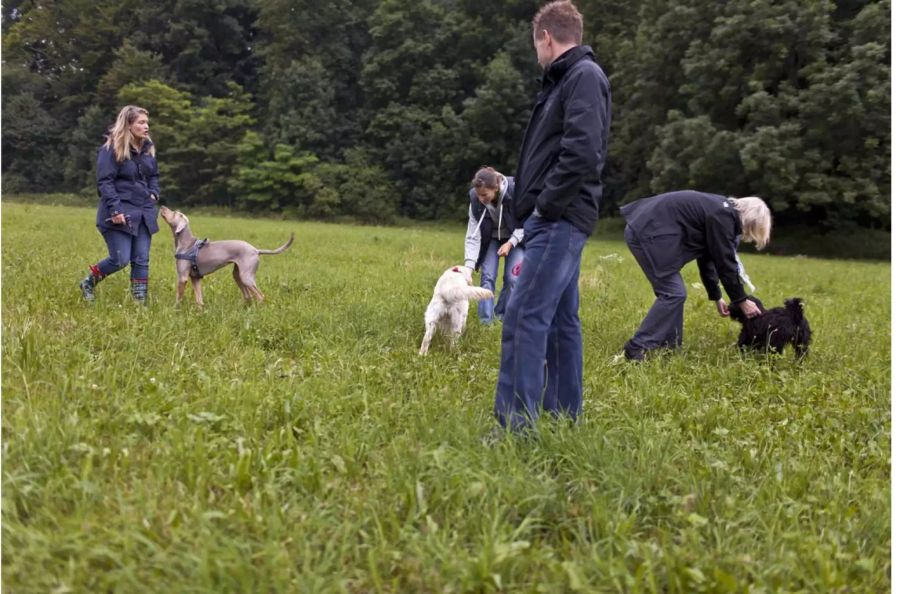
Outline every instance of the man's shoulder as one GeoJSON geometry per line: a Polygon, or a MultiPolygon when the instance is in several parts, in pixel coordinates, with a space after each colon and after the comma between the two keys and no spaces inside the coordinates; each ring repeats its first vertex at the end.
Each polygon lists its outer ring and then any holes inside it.
{"type": "Polygon", "coordinates": [[[579,60],[573,64],[569,70],[570,74],[577,74],[581,76],[592,76],[607,81],[607,77],[602,67],[589,55],[585,55],[579,60]]]}
{"type": "Polygon", "coordinates": [[[607,77],[601,66],[588,56],[586,56],[571,66],[563,83],[571,88],[576,88],[581,87],[586,84],[591,87],[602,89],[604,93],[609,93],[610,85],[607,77]]]}

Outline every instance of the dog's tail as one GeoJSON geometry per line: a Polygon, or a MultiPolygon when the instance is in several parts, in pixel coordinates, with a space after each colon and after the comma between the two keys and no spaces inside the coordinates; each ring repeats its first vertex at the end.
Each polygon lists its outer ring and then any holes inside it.
{"type": "Polygon", "coordinates": [[[784,304],[785,308],[795,325],[800,326],[804,318],[804,314],[802,300],[801,298],[793,298],[785,301],[784,304]]]}
{"type": "Polygon", "coordinates": [[[270,255],[279,254],[283,252],[288,249],[291,245],[294,239],[294,234],[292,231],[290,238],[285,244],[278,248],[274,250],[265,250],[261,249],[257,250],[259,254],[264,255],[270,255]]]}
{"type": "Polygon", "coordinates": [[[469,286],[454,286],[445,290],[443,297],[448,301],[471,300],[480,300],[493,299],[493,292],[485,288],[469,286]]]}

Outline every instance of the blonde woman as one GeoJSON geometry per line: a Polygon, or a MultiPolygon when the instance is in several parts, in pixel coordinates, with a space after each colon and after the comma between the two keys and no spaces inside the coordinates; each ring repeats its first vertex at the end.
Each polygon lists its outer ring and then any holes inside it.
{"type": "Polygon", "coordinates": [[[131,105],[123,107],[97,156],[97,186],[99,198],[96,224],[107,245],[109,256],[90,267],[90,272],[79,285],[85,301],[94,301],[94,289],[99,282],[109,275],[131,264],[131,292],[136,301],[146,304],[151,236],[158,231],[156,204],[159,199],[158,165],[155,156],[155,148],[149,136],[149,115],[146,109],[131,105]]]}
{"type": "Polygon", "coordinates": [[[754,243],[760,250],[768,243],[772,221],[770,211],[764,202],[756,197],[734,198],[688,190],[682,190],[646,198],[624,205],[620,210],[626,222],[625,237],[626,243],[652,286],[657,298],[647,315],[634,335],[625,345],[625,358],[641,362],[649,351],[659,348],[676,348],[681,345],[683,336],[683,306],[687,294],[680,270],[688,261],[697,260],[701,278],[710,300],[716,302],[716,311],[725,318],[730,314],[719,287],[720,281],[729,297],[749,319],[760,314],[756,303],[747,299],[744,283],[754,290],[737,256],[737,247],[740,240],[754,243]]]}

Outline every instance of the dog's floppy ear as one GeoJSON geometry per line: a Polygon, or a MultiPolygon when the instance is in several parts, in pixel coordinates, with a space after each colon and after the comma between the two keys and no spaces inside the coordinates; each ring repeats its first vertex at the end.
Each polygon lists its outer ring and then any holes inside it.
{"type": "Polygon", "coordinates": [[[179,220],[175,230],[176,234],[182,232],[189,222],[188,217],[179,212],[178,211],[179,220]]]}

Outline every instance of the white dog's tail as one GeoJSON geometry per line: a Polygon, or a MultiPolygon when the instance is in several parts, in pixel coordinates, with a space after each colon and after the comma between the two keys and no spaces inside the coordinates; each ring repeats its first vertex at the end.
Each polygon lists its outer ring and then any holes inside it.
{"type": "Polygon", "coordinates": [[[288,241],[283,245],[275,250],[271,250],[257,249],[258,253],[262,255],[270,255],[279,254],[283,252],[288,249],[291,245],[294,239],[294,233],[292,232],[290,237],[288,241]]]}
{"type": "Polygon", "coordinates": [[[468,286],[454,286],[446,289],[443,293],[443,297],[448,301],[471,300],[482,300],[493,299],[493,292],[485,288],[468,286]]]}

